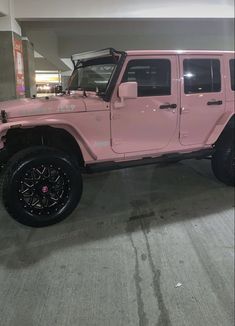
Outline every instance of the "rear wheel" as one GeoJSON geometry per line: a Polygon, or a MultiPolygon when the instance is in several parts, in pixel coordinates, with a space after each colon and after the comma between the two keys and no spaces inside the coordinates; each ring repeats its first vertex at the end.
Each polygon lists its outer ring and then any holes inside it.
{"type": "Polygon", "coordinates": [[[235,186],[235,147],[234,142],[232,137],[230,141],[227,141],[222,143],[218,146],[217,147],[215,152],[212,158],[212,169],[217,179],[229,186],[235,186]]]}
{"type": "Polygon", "coordinates": [[[27,226],[40,227],[51,225],[59,222],[67,217],[76,207],[80,200],[82,193],[82,177],[79,169],[70,157],[62,152],[52,148],[40,146],[36,146],[22,151],[13,156],[6,169],[3,181],[3,201],[7,210],[12,217],[19,222],[27,226]]]}

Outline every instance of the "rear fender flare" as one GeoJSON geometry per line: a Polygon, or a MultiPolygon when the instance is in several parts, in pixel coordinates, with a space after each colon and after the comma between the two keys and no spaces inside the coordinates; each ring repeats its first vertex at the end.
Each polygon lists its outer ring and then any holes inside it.
{"type": "Polygon", "coordinates": [[[230,112],[226,112],[217,122],[215,126],[210,133],[209,136],[206,141],[206,145],[212,145],[216,143],[226,128],[230,128],[230,122],[232,125],[232,123],[235,119],[235,114],[230,112]]]}

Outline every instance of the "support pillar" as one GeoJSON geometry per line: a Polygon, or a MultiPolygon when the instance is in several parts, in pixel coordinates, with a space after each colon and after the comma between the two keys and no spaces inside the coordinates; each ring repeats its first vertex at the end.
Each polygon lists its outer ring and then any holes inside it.
{"type": "Polygon", "coordinates": [[[35,66],[34,49],[33,45],[28,39],[28,38],[23,37],[22,40],[23,48],[24,68],[24,72],[25,92],[25,96],[29,98],[33,97],[33,95],[36,95],[36,89],[35,70],[35,66]]]}
{"type": "Polygon", "coordinates": [[[25,94],[24,83],[23,52],[21,36],[21,29],[19,25],[15,19],[14,10],[14,4],[13,0],[4,0],[4,6],[5,10],[0,18],[0,101],[8,100],[17,98],[24,97],[25,94]]]}
{"type": "Polygon", "coordinates": [[[36,88],[34,74],[35,74],[34,61],[34,53],[32,44],[27,40],[21,37],[21,27],[15,19],[14,10],[14,0],[4,0],[4,7],[5,9],[0,17],[0,101],[8,100],[25,97],[26,96],[30,97],[36,93],[36,88]]]}
{"type": "Polygon", "coordinates": [[[17,98],[16,83],[15,60],[14,56],[13,41],[13,32],[11,31],[0,31],[0,101],[2,101],[17,98]]]}

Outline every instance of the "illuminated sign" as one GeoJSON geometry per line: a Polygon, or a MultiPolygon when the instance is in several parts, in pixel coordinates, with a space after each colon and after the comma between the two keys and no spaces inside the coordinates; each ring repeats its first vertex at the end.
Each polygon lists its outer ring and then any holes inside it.
{"type": "Polygon", "coordinates": [[[16,83],[16,92],[17,96],[21,96],[20,97],[25,95],[25,94],[24,72],[23,55],[22,41],[16,38],[14,38],[14,55],[15,65],[16,83]]]}
{"type": "Polygon", "coordinates": [[[43,73],[36,73],[36,83],[39,84],[49,84],[54,83],[58,84],[60,82],[59,79],[59,75],[57,74],[47,73],[49,74],[43,73]]]}

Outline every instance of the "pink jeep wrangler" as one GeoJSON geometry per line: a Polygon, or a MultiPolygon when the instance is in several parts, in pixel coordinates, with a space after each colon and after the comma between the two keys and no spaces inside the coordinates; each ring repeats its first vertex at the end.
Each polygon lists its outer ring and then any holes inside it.
{"type": "Polygon", "coordinates": [[[3,201],[9,214],[19,222],[29,226],[40,227],[56,223],[64,219],[75,209],[82,195],[82,173],[118,169],[143,165],[173,162],[191,158],[211,158],[214,174],[221,181],[228,185],[235,186],[235,151],[234,140],[235,116],[234,112],[235,64],[234,52],[204,51],[117,51],[112,48],[99,51],[83,53],[73,56],[74,71],[71,77],[68,92],[62,96],[42,99],[25,99],[9,101],[1,103],[0,142],[0,160],[5,169],[3,181],[3,201]]]}

